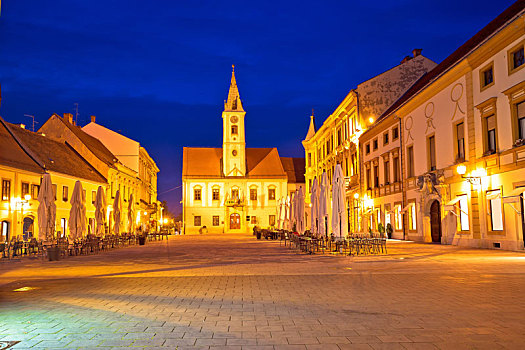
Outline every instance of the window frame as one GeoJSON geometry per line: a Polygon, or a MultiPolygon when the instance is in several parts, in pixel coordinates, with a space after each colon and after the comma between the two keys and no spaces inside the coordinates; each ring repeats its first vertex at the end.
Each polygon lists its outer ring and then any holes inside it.
{"type": "Polygon", "coordinates": [[[466,193],[463,193],[461,194],[456,195],[456,198],[460,197],[459,198],[457,205],[459,212],[457,216],[459,220],[458,221],[458,227],[457,231],[461,233],[470,233],[470,212],[468,196],[466,193]],[[462,200],[466,201],[465,202],[465,209],[467,210],[462,210],[462,200]],[[467,218],[466,219],[466,223],[463,221],[463,217],[467,218]],[[464,228],[464,223],[466,227],[466,229],[464,229],[464,228]]]}
{"type": "Polygon", "coordinates": [[[399,137],[399,128],[396,126],[392,128],[392,141],[394,141],[398,139],[399,137]]]}
{"type": "Polygon", "coordinates": [[[212,215],[212,226],[220,226],[220,217],[218,215],[214,215],[213,217],[212,215]]]}
{"type": "Polygon", "coordinates": [[[63,202],[67,202],[68,200],[69,194],[68,190],[68,186],[64,185],[62,187],[62,200],[63,202]]]}
{"type": "Polygon", "coordinates": [[[11,179],[2,179],[1,187],[2,185],[1,192],[1,201],[10,201],[11,199],[11,179]]]}
{"type": "Polygon", "coordinates": [[[202,188],[198,187],[194,187],[193,190],[193,201],[197,201],[201,202],[202,200],[202,188]]]}
{"type": "Polygon", "coordinates": [[[253,187],[249,189],[250,193],[250,201],[257,201],[258,198],[257,191],[258,193],[257,188],[253,187]]]}
{"type": "Polygon", "coordinates": [[[479,71],[480,87],[480,92],[485,90],[495,85],[495,78],[494,61],[491,61],[491,62],[482,67],[479,71]],[[485,84],[485,72],[489,71],[490,69],[492,72],[492,82],[485,84]]]}
{"type": "Polygon", "coordinates": [[[525,63],[517,67],[513,67],[514,59],[514,53],[518,51],[520,48],[524,50],[524,54],[525,56],[525,40],[522,40],[522,41],[514,46],[508,50],[507,51],[507,63],[508,73],[509,77],[510,75],[515,73],[520,70],[525,66],[525,63]]]}
{"type": "Polygon", "coordinates": [[[234,136],[238,136],[239,134],[239,129],[238,125],[231,125],[231,135],[234,136]]]}
{"type": "Polygon", "coordinates": [[[455,142],[454,152],[455,160],[459,162],[466,161],[466,149],[465,144],[466,137],[465,133],[466,131],[466,126],[465,121],[463,119],[456,121],[453,125],[453,130],[455,142]],[[463,157],[460,157],[459,146],[460,139],[458,137],[458,128],[462,123],[463,125],[463,157]]]}
{"type": "Polygon", "coordinates": [[[502,188],[493,188],[485,192],[485,198],[488,198],[489,193],[494,192],[499,192],[499,197],[492,199],[487,199],[487,216],[488,224],[487,222],[488,233],[490,234],[505,235],[505,216],[502,198],[502,188]],[[498,205],[500,210],[501,218],[501,229],[494,229],[493,204],[498,205]]]}
{"type": "Polygon", "coordinates": [[[195,227],[199,227],[202,226],[202,217],[199,215],[195,215],[194,218],[193,226],[195,227]],[[198,225],[197,223],[198,221],[198,225]]]}
{"type": "Polygon", "coordinates": [[[427,136],[427,161],[428,165],[427,167],[429,171],[433,171],[437,170],[437,161],[436,142],[435,133],[433,133],[427,136]]]}
{"type": "Polygon", "coordinates": [[[407,202],[409,207],[407,211],[408,225],[408,231],[411,232],[417,232],[417,216],[416,203],[416,199],[411,199],[407,202]]]}
{"type": "Polygon", "coordinates": [[[220,201],[220,188],[212,188],[212,201],[220,201]],[[218,196],[215,196],[216,195],[218,196]]]}
{"type": "MultiPolygon", "coordinates": [[[[276,189],[273,187],[269,187],[268,190],[268,200],[271,201],[275,201],[276,199],[276,189]],[[273,192],[273,196],[271,195],[273,192]]],[[[310,187],[311,189],[311,184],[310,187]]]]}
{"type": "Polygon", "coordinates": [[[389,131],[387,131],[383,133],[383,146],[388,145],[389,143],[389,131]]]}
{"type": "Polygon", "coordinates": [[[407,158],[406,156],[407,167],[406,165],[407,173],[407,178],[411,178],[415,177],[415,163],[414,152],[414,148],[413,144],[409,144],[411,145],[406,146],[406,150],[407,158]]]}

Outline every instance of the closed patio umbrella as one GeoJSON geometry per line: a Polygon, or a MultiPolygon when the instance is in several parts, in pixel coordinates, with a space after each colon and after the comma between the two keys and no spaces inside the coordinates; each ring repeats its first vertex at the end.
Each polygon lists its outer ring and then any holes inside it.
{"type": "Polygon", "coordinates": [[[133,200],[134,202],[133,194],[130,194],[128,209],[128,226],[129,234],[131,234],[134,232],[135,224],[134,215],[135,217],[134,205],[133,200]]]}
{"type": "Polygon", "coordinates": [[[323,172],[321,179],[321,183],[319,189],[319,206],[318,211],[319,233],[320,236],[328,236],[328,193],[329,189],[328,184],[328,180],[326,172],[323,172]]]}
{"type": "Polygon", "coordinates": [[[96,232],[97,236],[101,236],[104,232],[104,227],[106,219],[106,198],[102,186],[98,186],[95,202],[95,212],[96,228],[96,232]]]}
{"type": "Polygon", "coordinates": [[[47,241],[53,240],[54,236],[56,216],[56,207],[51,178],[50,173],[44,173],[40,189],[38,195],[39,206],[37,211],[39,230],[39,234],[47,241]]]}
{"type": "Polygon", "coordinates": [[[122,207],[120,199],[120,192],[118,189],[116,192],[114,201],[113,206],[113,214],[114,224],[113,231],[115,235],[119,235],[120,234],[121,218],[121,211],[122,207]]]}
{"type": "Polygon", "coordinates": [[[293,230],[296,221],[295,218],[295,193],[291,193],[290,200],[290,213],[289,220],[290,230],[293,230]]]}
{"type": "Polygon", "coordinates": [[[81,237],[85,228],[85,211],[84,213],[85,206],[83,203],[83,191],[81,183],[77,180],[74,187],[71,197],[70,202],[71,205],[69,219],[69,227],[70,231],[69,240],[75,240],[81,237]]]}
{"type": "Polygon", "coordinates": [[[284,207],[285,211],[284,216],[284,229],[289,230],[291,230],[290,221],[290,198],[291,197],[287,196],[285,197],[284,198],[284,207]]]}
{"type": "Polygon", "coordinates": [[[303,234],[305,230],[305,212],[304,207],[305,205],[304,194],[302,186],[300,186],[298,191],[297,192],[296,209],[297,215],[297,231],[301,234],[303,234]]]}
{"type": "Polygon", "coordinates": [[[314,236],[319,236],[319,219],[318,221],[319,214],[319,186],[316,178],[314,178],[311,191],[310,201],[311,205],[310,224],[310,230],[314,236]]]}
{"type": "Polygon", "coordinates": [[[347,215],[345,207],[345,197],[344,178],[341,166],[337,164],[334,170],[334,176],[332,186],[332,231],[337,239],[341,240],[345,238],[348,233],[347,220],[347,215]]]}

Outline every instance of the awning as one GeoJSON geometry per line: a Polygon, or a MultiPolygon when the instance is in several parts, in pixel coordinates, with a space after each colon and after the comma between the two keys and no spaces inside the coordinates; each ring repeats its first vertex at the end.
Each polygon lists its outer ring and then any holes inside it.
{"type": "Polygon", "coordinates": [[[405,213],[410,208],[411,204],[408,204],[408,205],[404,207],[401,211],[401,213],[405,213]]]}
{"type": "Polygon", "coordinates": [[[445,205],[444,208],[445,211],[455,211],[456,206],[454,205],[445,205]]]}
{"type": "MultiPolygon", "coordinates": [[[[461,198],[462,197],[458,197],[454,198],[454,199],[450,201],[445,204],[445,208],[447,206],[454,206],[461,198]]],[[[446,208],[445,210],[447,210],[446,208]]]]}
{"type": "Polygon", "coordinates": [[[500,197],[500,193],[502,193],[498,190],[493,190],[495,191],[491,191],[487,192],[486,199],[488,200],[492,200],[500,197]]]}

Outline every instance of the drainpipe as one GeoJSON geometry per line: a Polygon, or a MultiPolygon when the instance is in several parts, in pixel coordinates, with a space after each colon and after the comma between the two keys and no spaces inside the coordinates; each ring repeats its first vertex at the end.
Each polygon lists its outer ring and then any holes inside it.
{"type": "MultiPolygon", "coordinates": [[[[404,209],[406,206],[406,195],[404,185],[404,178],[403,174],[404,170],[403,163],[404,146],[403,144],[402,119],[398,116],[396,114],[395,119],[396,117],[399,121],[399,131],[400,153],[400,162],[399,166],[400,166],[401,183],[402,201],[402,208],[404,209]]],[[[405,224],[407,220],[405,220],[405,213],[403,213],[403,223],[402,227],[403,233],[403,240],[406,240],[406,226],[405,224]]]]}

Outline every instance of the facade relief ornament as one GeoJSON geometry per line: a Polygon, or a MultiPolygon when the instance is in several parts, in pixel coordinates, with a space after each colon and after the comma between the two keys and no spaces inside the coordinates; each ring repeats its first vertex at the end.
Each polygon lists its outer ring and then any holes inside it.
{"type": "Polygon", "coordinates": [[[451,101],[455,103],[455,105],[454,112],[452,116],[452,120],[454,120],[458,111],[462,114],[464,115],[465,113],[461,108],[459,102],[462,97],[463,93],[463,86],[460,82],[454,85],[454,86],[451,90],[451,96],[450,94],[451,101]]]}
{"type": "Polygon", "coordinates": [[[413,126],[413,120],[412,116],[408,116],[405,121],[405,128],[407,132],[407,138],[406,143],[408,143],[409,139],[413,141],[414,140],[411,134],[411,130],[413,126]]]}
{"type": "Polygon", "coordinates": [[[433,123],[434,105],[434,103],[433,102],[429,102],[425,107],[425,114],[427,127],[425,133],[426,135],[428,132],[430,127],[431,128],[435,131],[435,127],[433,123]]]}

